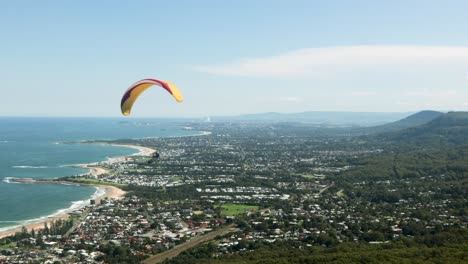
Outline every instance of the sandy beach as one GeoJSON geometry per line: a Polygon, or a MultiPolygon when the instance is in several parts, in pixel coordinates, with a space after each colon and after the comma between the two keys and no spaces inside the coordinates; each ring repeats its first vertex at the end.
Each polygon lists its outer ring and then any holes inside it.
{"type": "MultiPolygon", "coordinates": [[[[152,148],[137,145],[125,144],[107,143],[103,142],[100,142],[96,143],[89,143],[91,144],[95,144],[109,146],[124,147],[136,149],[140,152],[133,154],[131,155],[133,156],[148,156],[155,152],[156,152],[156,150],[152,148]]],[[[115,157],[118,158],[123,158],[121,157],[115,157]]]]}
{"type": "Polygon", "coordinates": [[[109,172],[107,169],[100,167],[96,166],[93,162],[93,164],[84,164],[76,165],[76,167],[87,169],[90,171],[88,173],[94,176],[97,176],[108,173],[109,172]]]}
{"type": "Polygon", "coordinates": [[[17,232],[21,232],[21,230],[23,226],[27,228],[28,232],[31,232],[32,229],[37,230],[43,229],[46,222],[48,226],[50,226],[52,222],[60,219],[64,220],[68,219],[69,215],[67,214],[63,214],[63,215],[51,218],[49,218],[43,221],[20,226],[13,229],[8,230],[1,233],[0,234],[0,238],[11,236],[15,234],[17,232]]]}
{"type": "MultiPolygon", "coordinates": [[[[1,238],[13,235],[17,232],[20,232],[23,226],[27,228],[28,231],[31,231],[32,229],[39,230],[44,228],[45,222],[49,227],[52,222],[59,219],[64,220],[68,219],[69,215],[71,211],[77,210],[89,204],[89,202],[83,204],[83,206],[70,210],[66,210],[62,213],[53,217],[49,217],[40,221],[20,226],[0,233],[0,238],[1,238]]],[[[117,187],[105,185],[88,185],[89,186],[94,186],[104,191],[102,195],[94,199],[98,203],[104,199],[119,199],[123,197],[126,192],[117,187]]],[[[62,184],[62,182],[57,182],[57,184],[62,184]]],[[[78,184],[81,185],[86,185],[88,184],[78,184]]]]}
{"type": "MultiPolygon", "coordinates": [[[[106,185],[81,184],[65,182],[54,182],[50,181],[42,182],[33,180],[25,179],[24,182],[31,183],[38,183],[36,184],[44,183],[71,184],[93,186],[98,188],[98,193],[102,191],[102,195],[92,198],[98,203],[104,199],[120,199],[127,193],[121,189],[114,186],[106,185]]],[[[0,238],[1,238],[13,235],[18,231],[19,233],[24,225],[29,231],[32,229],[38,230],[44,228],[45,222],[50,226],[53,221],[60,219],[64,220],[68,219],[70,212],[80,208],[75,208],[70,210],[64,210],[64,212],[52,217],[47,218],[33,223],[19,226],[15,228],[0,233],[0,238]]],[[[114,146],[134,148],[140,151],[131,156],[148,156],[157,151],[151,148],[133,145],[119,144],[109,144],[114,146]]],[[[96,176],[110,172],[107,169],[97,166],[98,163],[91,163],[89,164],[85,164],[75,165],[78,167],[89,169],[91,175],[96,176]]],[[[121,157],[113,157],[104,163],[114,163],[124,161],[127,157],[123,156],[121,157]]],[[[89,204],[88,202],[79,207],[81,208],[89,204]]]]}
{"type": "MultiPolygon", "coordinates": [[[[126,156],[116,156],[118,157],[114,157],[110,158],[106,161],[92,163],[86,164],[82,164],[76,165],[76,167],[85,168],[83,169],[88,169],[90,174],[94,176],[98,176],[110,172],[106,169],[98,166],[103,163],[109,164],[116,163],[125,161],[128,157],[126,156]]],[[[119,144],[115,144],[99,143],[97,144],[104,145],[108,145],[122,147],[126,147],[136,149],[140,151],[136,153],[131,155],[132,156],[149,156],[155,152],[156,152],[156,150],[148,147],[138,146],[139,145],[119,144]]]]}
{"type": "Polygon", "coordinates": [[[139,150],[139,152],[132,155],[133,156],[148,156],[156,152],[156,150],[152,148],[135,145],[121,144],[110,144],[114,146],[119,146],[131,148],[139,150]]]}

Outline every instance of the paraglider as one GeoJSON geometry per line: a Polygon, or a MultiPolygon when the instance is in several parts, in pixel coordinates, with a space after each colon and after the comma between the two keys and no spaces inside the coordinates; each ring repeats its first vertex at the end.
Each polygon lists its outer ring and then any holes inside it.
{"type": "Polygon", "coordinates": [[[150,160],[148,160],[149,165],[150,164],[154,162],[158,159],[159,159],[160,155],[157,151],[153,153],[150,160]]]}
{"type": "MultiPolygon", "coordinates": [[[[175,84],[166,81],[154,79],[144,79],[137,82],[128,88],[124,94],[121,100],[121,111],[124,116],[129,116],[134,103],[141,94],[148,89],[153,86],[159,86],[163,88],[172,95],[174,99],[178,102],[183,102],[183,97],[181,93],[175,84]]],[[[156,161],[161,155],[156,151],[147,162],[150,164],[156,161]]]]}
{"type": "Polygon", "coordinates": [[[133,105],[139,96],[146,90],[151,87],[155,85],[159,86],[163,88],[169,92],[177,102],[183,102],[183,98],[178,88],[173,83],[161,80],[153,79],[143,79],[130,86],[124,94],[121,100],[121,110],[122,114],[126,116],[130,115],[131,110],[133,105]]]}

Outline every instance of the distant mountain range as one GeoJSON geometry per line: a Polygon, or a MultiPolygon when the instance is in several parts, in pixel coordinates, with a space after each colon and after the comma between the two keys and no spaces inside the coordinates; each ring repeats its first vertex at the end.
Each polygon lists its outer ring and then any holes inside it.
{"type": "Polygon", "coordinates": [[[331,112],[309,111],[310,112],[294,113],[278,113],[274,112],[266,113],[253,114],[233,116],[224,116],[212,117],[210,121],[233,122],[271,122],[280,123],[280,122],[313,124],[327,126],[374,126],[396,121],[406,117],[412,113],[396,112],[331,112]]]}
{"type": "Polygon", "coordinates": [[[397,121],[378,126],[373,127],[371,128],[367,128],[367,132],[374,133],[389,132],[403,130],[408,128],[420,126],[426,124],[435,119],[445,114],[437,111],[426,110],[414,114],[397,121]]]}
{"type": "Polygon", "coordinates": [[[238,122],[253,122],[276,123],[279,125],[285,125],[304,128],[305,133],[310,133],[310,127],[316,127],[315,133],[335,134],[344,133],[350,135],[369,135],[372,139],[402,147],[406,145],[409,147],[414,146],[425,148],[431,148],[448,147],[458,145],[468,145],[468,112],[452,112],[444,113],[436,111],[425,110],[414,114],[404,113],[374,113],[352,112],[314,112],[292,113],[288,114],[282,113],[269,113],[245,115],[228,117],[213,117],[211,121],[238,122]]]}
{"type": "MultiPolygon", "coordinates": [[[[468,144],[468,112],[449,112],[445,114],[430,111],[432,113],[424,113],[422,112],[412,116],[416,118],[409,117],[401,121],[401,123],[395,122],[394,124],[406,125],[413,124],[435,117],[430,121],[418,126],[410,127],[399,131],[387,132],[377,135],[383,139],[403,143],[420,145],[441,146],[468,144]],[[409,119],[412,122],[408,122],[409,119]]],[[[393,128],[396,126],[388,126],[393,128]]]]}

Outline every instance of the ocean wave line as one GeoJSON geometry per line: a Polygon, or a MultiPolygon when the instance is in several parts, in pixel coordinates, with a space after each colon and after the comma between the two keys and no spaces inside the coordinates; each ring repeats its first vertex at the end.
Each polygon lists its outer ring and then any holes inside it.
{"type": "Polygon", "coordinates": [[[11,183],[16,184],[20,184],[17,182],[11,180],[16,178],[14,177],[4,177],[3,179],[2,177],[2,182],[3,182],[11,184],[11,183]]]}
{"type": "Polygon", "coordinates": [[[67,213],[69,213],[82,208],[90,204],[90,200],[95,199],[105,194],[105,188],[101,187],[95,187],[96,189],[95,193],[88,200],[84,200],[72,201],[70,207],[58,210],[53,213],[46,216],[43,216],[36,218],[26,220],[12,221],[0,221],[0,223],[11,223],[16,225],[0,228],[0,233],[7,231],[13,230],[19,227],[28,225],[42,222],[49,218],[55,218],[67,213]]]}
{"type": "Polygon", "coordinates": [[[13,226],[9,226],[2,228],[0,228],[0,233],[2,233],[8,231],[13,230],[21,226],[22,225],[17,225],[13,226]]]}
{"type": "Polygon", "coordinates": [[[36,166],[20,165],[15,165],[17,166],[12,166],[12,168],[25,168],[40,169],[50,168],[52,167],[46,166],[36,166]]]}

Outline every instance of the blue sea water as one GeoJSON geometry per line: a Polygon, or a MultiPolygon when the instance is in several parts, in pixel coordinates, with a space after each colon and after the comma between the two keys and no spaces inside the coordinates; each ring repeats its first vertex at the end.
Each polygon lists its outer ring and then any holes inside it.
{"type": "Polygon", "coordinates": [[[8,180],[10,177],[21,178],[54,178],[85,173],[85,169],[74,168],[69,165],[103,161],[110,157],[135,154],[137,150],[129,148],[88,144],[59,144],[63,142],[76,142],[88,140],[106,140],[132,138],[163,137],[192,135],[198,132],[183,129],[175,124],[174,120],[101,118],[10,118],[2,117],[0,121],[0,231],[56,214],[62,210],[76,206],[88,199],[97,192],[95,187],[53,184],[34,184],[14,183],[8,180]]]}

